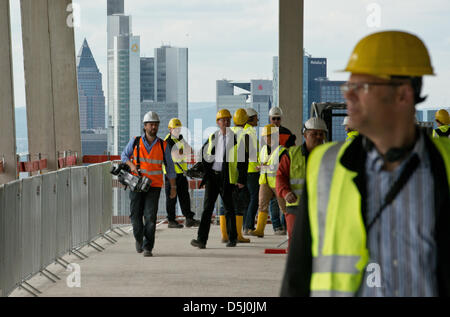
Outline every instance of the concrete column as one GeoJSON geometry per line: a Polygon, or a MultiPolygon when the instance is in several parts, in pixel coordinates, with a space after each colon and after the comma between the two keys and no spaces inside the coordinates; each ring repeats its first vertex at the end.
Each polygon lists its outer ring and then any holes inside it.
{"type": "Polygon", "coordinates": [[[297,145],[301,144],[302,134],[301,136],[303,105],[303,24],[304,0],[279,0],[279,103],[284,113],[282,125],[290,129],[293,133],[297,135],[297,145]]]}
{"type": "Polygon", "coordinates": [[[12,64],[11,41],[10,18],[9,0],[0,0],[0,72],[2,80],[0,87],[0,124],[2,136],[0,138],[0,160],[4,159],[4,168],[5,172],[0,174],[0,184],[4,184],[17,178],[16,150],[15,116],[14,107],[14,94],[12,64]]]}
{"type": "Polygon", "coordinates": [[[71,0],[21,0],[25,79],[26,83],[27,110],[29,153],[33,155],[41,152],[48,161],[48,167],[49,171],[57,169],[57,151],[61,152],[70,150],[78,153],[80,163],[81,155],[81,143],[78,100],[74,35],[72,24],[70,8],[71,0]]]}

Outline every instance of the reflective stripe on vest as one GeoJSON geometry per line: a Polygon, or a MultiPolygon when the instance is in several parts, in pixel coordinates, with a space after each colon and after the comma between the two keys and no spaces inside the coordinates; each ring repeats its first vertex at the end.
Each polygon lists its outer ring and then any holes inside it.
{"type": "Polygon", "coordinates": [[[313,264],[311,280],[311,296],[353,296],[358,289],[363,275],[363,271],[369,259],[368,252],[366,248],[366,234],[361,212],[361,198],[358,190],[353,182],[356,173],[346,169],[338,162],[347,147],[351,142],[340,143],[328,143],[318,147],[312,152],[307,168],[308,198],[308,210],[311,228],[313,264]]]}
{"type": "Polygon", "coordinates": [[[306,161],[305,157],[302,152],[301,146],[294,146],[290,147],[288,151],[290,159],[290,187],[292,191],[297,197],[296,202],[290,203],[286,202],[286,206],[297,206],[299,205],[305,182],[306,172],[306,161]]]}
{"type": "MultiPolygon", "coordinates": [[[[230,184],[237,184],[238,178],[238,173],[237,166],[238,162],[237,157],[237,144],[235,145],[229,149],[229,153],[227,153],[228,170],[229,174],[229,180],[230,184]]],[[[212,139],[215,134],[217,134],[217,132],[212,134],[211,134],[208,140],[208,147],[207,154],[208,156],[212,156],[212,147],[216,147],[217,143],[217,139],[218,138],[214,137],[214,142],[212,139]]],[[[235,137],[233,134],[233,138],[235,137]]],[[[234,138],[233,141],[234,143],[234,138]]],[[[217,148],[216,151],[217,153],[217,148]]]]}
{"type": "Polygon", "coordinates": [[[266,144],[261,150],[261,161],[264,165],[260,173],[259,184],[268,184],[270,188],[275,188],[276,184],[276,175],[279,164],[279,159],[282,154],[288,149],[280,145],[272,152],[270,156],[268,154],[268,148],[266,144]]]}
{"type": "MultiPolygon", "coordinates": [[[[164,153],[159,142],[163,142],[163,147],[165,151],[167,143],[159,139],[155,142],[149,154],[148,153],[141,137],[139,148],[140,170],[141,174],[151,180],[151,187],[163,187],[163,173],[162,169],[164,160],[164,153]]],[[[132,160],[133,164],[137,165],[136,156],[137,158],[137,147],[135,147],[133,151],[133,156],[132,160]]]]}
{"type": "MultiPolygon", "coordinates": [[[[188,166],[185,160],[181,159],[177,159],[172,153],[172,159],[174,163],[174,166],[176,174],[182,174],[188,170],[188,166]]],[[[166,141],[170,138],[174,141],[174,145],[171,149],[172,152],[175,146],[178,150],[184,150],[184,146],[183,145],[179,140],[175,138],[169,133],[165,138],[164,141],[166,141]]],[[[165,175],[167,173],[164,164],[163,166],[163,171],[165,175]]]]}
{"type": "Polygon", "coordinates": [[[257,137],[256,130],[252,125],[246,124],[244,127],[244,131],[249,137],[250,142],[249,147],[249,160],[248,173],[259,173],[259,170],[256,168],[260,165],[259,154],[259,142],[257,137]]]}
{"type": "Polygon", "coordinates": [[[352,131],[348,133],[347,136],[346,141],[350,141],[356,138],[359,134],[359,132],[357,131],[352,131]]]}

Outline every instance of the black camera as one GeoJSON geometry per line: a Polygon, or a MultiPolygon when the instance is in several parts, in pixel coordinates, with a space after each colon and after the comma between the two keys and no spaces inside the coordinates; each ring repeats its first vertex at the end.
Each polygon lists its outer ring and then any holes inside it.
{"type": "Polygon", "coordinates": [[[131,170],[129,166],[125,163],[121,163],[117,166],[113,166],[110,173],[118,177],[119,182],[126,187],[124,188],[129,187],[131,191],[138,192],[146,192],[150,189],[151,181],[150,179],[144,176],[136,176],[131,174],[131,170]]]}

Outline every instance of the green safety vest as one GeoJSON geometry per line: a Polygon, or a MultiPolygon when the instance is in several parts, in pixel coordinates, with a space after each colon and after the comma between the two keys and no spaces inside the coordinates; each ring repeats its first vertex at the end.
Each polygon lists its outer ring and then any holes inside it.
{"type": "MultiPolygon", "coordinates": [[[[318,147],[312,152],[308,161],[306,181],[307,181],[308,211],[312,242],[312,255],[313,259],[310,292],[310,296],[354,296],[361,284],[365,268],[369,259],[369,253],[366,247],[366,232],[361,212],[361,196],[353,180],[357,173],[347,169],[340,163],[340,159],[351,142],[338,143],[334,142],[325,144],[318,147]]],[[[448,178],[450,181],[450,140],[442,138],[437,138],[433,140],[445,163],[448,178]]]]}
{"type": "MultiPolygon", "coordinates": [[[[235,142],[238,143],[234,145],[227,154],[228,167],[229,175],[229,180],[230,184],[237,184],[238,178],[238,171],[237,167],[238,163],[237,155],[238,155],[237,150],[239,142],[235,142]]],[[[211,134],[208,140],[208,145],[207,154],[212,157],[212,150],[214,145],[213,138],[214,134],[215,133],[211,134]]]]}
{"type": "MultiPolygon", "coordinates": [[[[172,155],[173,164],[174,162],[175,172],[178,174],[182,174],[188,170],[188,166],[186,161],[183,159],[177,159],[173,156],[172,155]]],[[[177,146],[179,150],[184,150],[184,146],[183,143],[174,137],[169,133],[165,138],[164,141],[166,141],[170,138],[175,142],[174,147],[177,146]],[[176,144],[180,143],[180,145],[176,144]]],[[[166,173],[166,169],[164,164],[163,166],[163,171],[165,175],[166,173]]]]}
{"type": "Polygon", "coordinates": [[[266,144],[262,149],[260,154],[261,162],[266,168],[262,168],[260,172],[259,185],[268,184],[272,188],[276,188],[276,175],[279,163],[279,159],[283,153],[287,150],[284,146],[280,145],[272,152],[270,156],[268,154],[268,148],[266,144]],[[278,162],[275,162],[275,158],[278,158],[278,162]]]}
{"type": "Polygon", "coordinates": [[[244,127],[244,132],[249,135],[249,139],[251,143],[249,151],[250,156],[249,160],[248,173],[259,173],[259,170],[256,168],[260,165],[259,152],[259,142],[257,137],[256,130],[252,125],[246,124],[244,127]],[[256,161],[252,161],[252,154],[256,154],[256,161]],[[257,153],[253,153],[253,148],[254,150],[257,153]]]}
{"type": "MultiPolygon", "coordinates": [[[[438,129],[442,132],[442,133],[447,134],[449,133],[450,127],[449,125],[443,125],[437,128],[438,129]]],[[[435,138],[442,137],[446,137],[450,138],[450,134],[446,136],[441,136],[436,132],[436,128],[434,131],[433,129],[433,137],[435,138]]]]}
{"type": "Polygon", "coordinates": [[[357,131],[352,131],[348,133],[347,136],[346,141],[350,141],[356,138],[359,134],[359,132],[357,131]]]}
{"type": "Polygon", "coordinates": [[[290,187],[293,193],[297,196],[297,200],[293,203],[288,203],[286,200],[286,206],[298,206],[300,201],[301,194],[302,194],[305,182],[306,174],[306,158],[302,152],[302,146],[293,146],[289,148],[288,152],[290,159],[290,187]]]}

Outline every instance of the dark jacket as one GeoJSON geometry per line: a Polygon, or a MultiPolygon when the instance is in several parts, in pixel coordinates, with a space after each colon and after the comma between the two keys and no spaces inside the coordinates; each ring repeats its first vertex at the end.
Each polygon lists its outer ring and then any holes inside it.
{"type": "MultiPolygon", "coordinates": [[[[427,135],[423,132],[425,139],[425,146],[430,156],[431,164],[431,172],[433,176],[435,187],[435,216],[436,220],[435,237],[437,245],[437,276],[439,296],[450,296],[450,208],[449,185],[445,165],[440,153],[427,135]]],[[[312,271],[311,237],[308,210],[308,204],[306,191],[307,183],[300,208],[299,214],[296,218],[291,244],[281,288],[281,296],[309,296],[311,275],[312,271]]],[[[364,137],[358,136],[348,147],[341,158],[341,164],[348,169],[358,173],[354,180],[361,196],[361,210],[363,214],[363,220],[367,210],[366,201],[367,197],[365,165],[367,154],[362,141],[364,137]]]]}
{"type": "MultiPolygon", "coordinates": [[[[245,162],[237,162],[238,176],[238,184],[246,184],[247,180],[248,164],[249,158],[248,152],[248,148],[244,142],[243,142],[239,145],[245,147],[245,162]]],[[[205,174],[200,185],[200,187],[204,185],[209,178],[211,177],[212,173],[212,167],[215,161],[209,162],[206,161],[204,155],[202,155],[202,159],[203,169],[205,174]]],[[[218,131],[213,134],[212,138],[213,146],[211,153],[213,155],[215,155],[216,145],[215,138],[218,131]]],[[[209,141],[209,138],[202,147],[202,154],[207,153],[207,149],[209,141]]],[[[233,141],[235,146],[237,143],[237,139],[235,134],[233,132],[233,141]]],[[[238,153],[240,153],[241,149],[238,149],[238,153]]],[[[227,166],[228,168],[228,163],[227,166]]]]}

